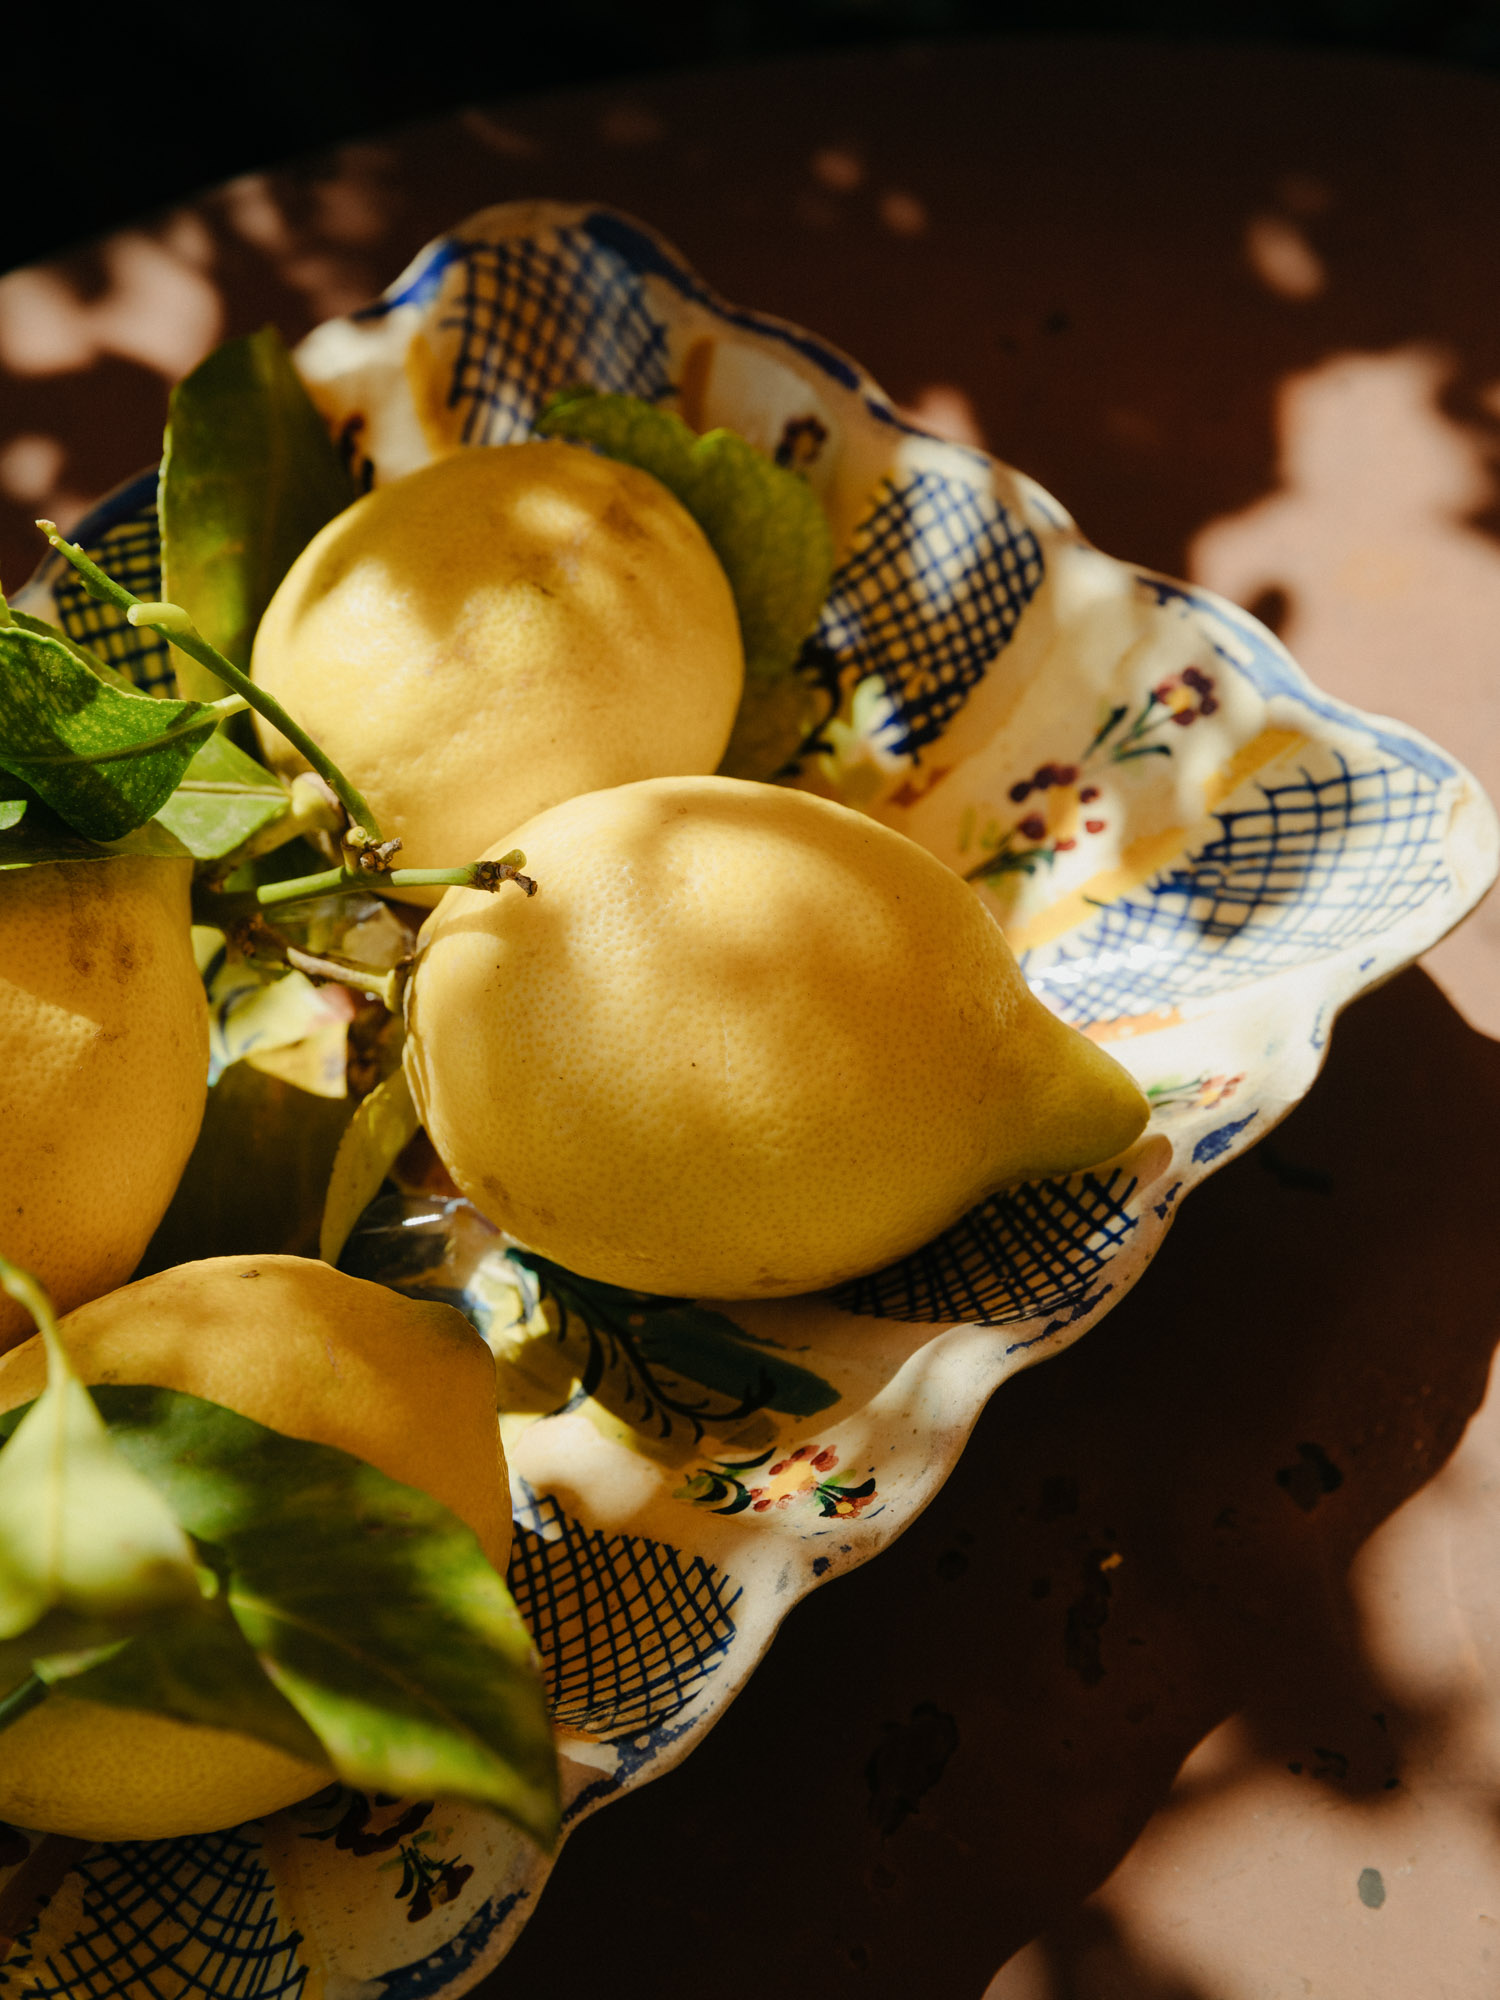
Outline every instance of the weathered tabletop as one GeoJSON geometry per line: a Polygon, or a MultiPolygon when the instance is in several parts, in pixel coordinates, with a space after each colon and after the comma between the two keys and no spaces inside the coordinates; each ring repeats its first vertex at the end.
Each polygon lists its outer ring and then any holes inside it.
{"type": "MultiPolygon", "coordinates": [[[[746,1692],[686,1766],[581,1828],[511,1959],[478,1990],[499,2000],[704,1993],[1012,2000],[1491,1999],[1500,1967],[1500,1410],[1486,1395],[1500,1299],[1500,916],[1490,904],[1426,961],[1353,1009],[1304,1108],[1194,1198],[1148,1277],[1084,1343],[1001,1393],[939,1500],[880,1562],[799,1606],[746,1692]]],[[[1500,86],[1458,73],[1335,57],[1101,43],[1002,42],[736,70],[515,103],[350,146],[326,161],[246,179],[77,255],[0,280],[0,579],[14,588],[34,561],[33,515],[70,516],[157,451],[167,386],[217,339],[274,318],[289,336],[376,291],[429,235],[484,203],[534,194],[607,201],[652,221],[728,296],[809,325],[849,350],[930,426],[983,442],[1050,486],[1105,549],[1224,589],[1274,624],[1325,687],[1426,729],[1500,794],[1500,262],[1500,86]]]]}

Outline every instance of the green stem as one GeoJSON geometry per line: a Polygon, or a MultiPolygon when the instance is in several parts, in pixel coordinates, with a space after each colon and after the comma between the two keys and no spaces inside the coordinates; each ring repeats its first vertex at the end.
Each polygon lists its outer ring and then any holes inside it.
{"type": "Polygon", "coordinates": [[[209,715],[221,721],[243,711],[251,704],[241,695],[231,695],[213,703],[195,704],[196,713],[173,724],[150,738],[92,753],[72,750],[49,755],[26,753],[26,764],[47,765],[100,764],[146,754],[183,737],[204,730],[209,715]]]}
{"type": "Polygon", "coordinates": [[[0,1731],[4,1730],[41,1702],[49,1692],[47,1683],[34,1672],[0,1700],[0,1731]]]}
{"type": "Polygon", "coordinates": [[[535,892],[535,883],[519,871],[526,858],[518,849],[496,861],[481,860],[459,868],[398,870],[379,873],[344,866],[308,876],[262,885],[255,890],[221,897],[222,919],[213,919],[222,927],[250,914],[317,897],[361,893],[398,893],[404,889],[459,886],[494,891],[512,880],[529,895],[535,892]]]}
{"type": "Polygon", "coordinates": [[[382,836],[368,803],[326,754],[274,698],[258,686],[199,633],[186,612],[180,606],[141,599],[113,580],[78,546],[66,541],[52,521],[39,520],[37,524],[49,542],[80,576],[91,595],[124,611],[130,624],[150,628],[222,680],[280,732],[331,787],[354,822],[377,841],[382,836]]]}

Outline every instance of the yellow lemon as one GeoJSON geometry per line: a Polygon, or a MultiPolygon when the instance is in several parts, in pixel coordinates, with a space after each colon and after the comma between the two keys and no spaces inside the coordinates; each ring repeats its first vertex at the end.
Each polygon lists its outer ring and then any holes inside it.
{"type": "MultiPolygon", "coordinates": [[[[188,861],[125,858],[46,865],[0,873],[0,1252],[39,1277],[64,1312],[128,1278],[166,1209],[199,1129],[206,1097],[208,1054],[206,1003],[191,951],[188,861]]],[[[19,1306],[0,1295],[0,1349],[29,1334],[30,1322],[19,1306]]]]}
{"type": "MultiPolygon", "coordinates": [[[[415,1301],[313,1261],[281,1256],[237,1256],[174,1267],[98,1299],[62,1320],[60,1332],[78,1375],[87,1383],[146,1384],[179,1390],[226,1406],[285,1435],[348,1451],[401,1483],[426,1490],[472,1528],[491,1562],[503,1575],[509,1552],[511,1521],[490,1351],[461,1315],[445,1305],[415,1301]]],[[[56,1694],[0,1734],[0,1820],[88,1839],[157,1838],[213,1830],[279,1809],[331,1783],[333,1772],[245,1736],[56,1694]]],[[[0,1413],[28,1402],[46,1386],[45,1359],[38,1336],[0,1357],[0,1413]]]]}
{"type": "MultiPolygon", "coordinates": [[[[251,671],[366,795],[385,835],[401,838],[400,867],[459,866],[473,859],[537,812],[574,794],[655,775],[713,770],[725,751],[742,690],[744,666],[737,614],[725,573],[697,524],[666,488],[646,473],[559,441],[459,450],[363,497],[323,529],[294,564],[270,603],[255,639],[251,671]]],[[[266,754],[283,773],[301,767],[283,738],[259,724],[266,754]]]]}
{"type": "Polygon", "coordinates": [[[1002,1184],[1094,1163],[1130,1145],[1147,1118],[1145,1098],[1122,1067],[1034,999],[998,926],[959,878],[906,837],[833,803],[785,788],[706,778],[652,781],[573,799],[515,832],[541,889],[534,898],[453,890],[424,928],[408,996],[407,1070],[419,1113],[457,1185],[495,1224],[575,1272],[646,1291],[725,1298],[784,1295],[831,1285],[910,1252],[1002,1184]]]}

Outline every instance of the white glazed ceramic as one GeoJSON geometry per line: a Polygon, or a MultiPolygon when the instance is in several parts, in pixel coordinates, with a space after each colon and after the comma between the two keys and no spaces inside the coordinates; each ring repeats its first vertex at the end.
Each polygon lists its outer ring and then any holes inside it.
{"type": "MultiPolygon", "coordinates": [[[[686,1314],[673,1302],[569,1294],[566,1281],[522,1269],[462,1203],[387,1196],[350,1245],[351,1266],[466,1305],[506,1363],[549,1366],[555,1390],[507,1421],[518,1533],[511,1581],[551,1673],[569,1825],[682,1758],[741,1686],[798,1596],[876,1554],[935,1493],[996,1386],[1082,1335],[1140,1275],[1192,1185],[1271,1128],[1314,1079],[1338,1008],[1427,948],[1470,909],[1496,872],[1496,821],[1471,777],[1413,731],[1323,697],[1268,632],[1230,604],[1099,554],[1045,492],[982,454],[914,432],[855,365],[805,332],[724,304],[650,231],[609,211],[531,203],[486,211],[425,250],[379,302],[308,337],[298,365],[358,470],[386,481],[448,447],[521,439],[545,396],[574,381],[664,401],[702,430],[723,422],[808,473],[836,532],[839,570],[807,658],[835,712],[789,776],[899,826],[968,878],[1007,928],[1035,990],[1129,1065],[1155,1104],[1149,1131],[1125,1160],[992,1198],[918,1255],[831,1295],[686,1314]]],[[[544,1883],[549,1864],[479,1810],[338,1793],[222,1836],[65,1855],[24,1834],[0,1847],[13,1875],[73,1865],[0,1972],[0,1994],[119,2000],[154,1994],[404,2000],[463,1992],[502,1957],[544,1883]]],[[[51,566],[26,599],[154,686],[169,672],[161,643],[118,623],[51,566]]],[[[79,532],[109,567],[148,597],[157,583],[153,473],[125,488],[79,532]]]]}

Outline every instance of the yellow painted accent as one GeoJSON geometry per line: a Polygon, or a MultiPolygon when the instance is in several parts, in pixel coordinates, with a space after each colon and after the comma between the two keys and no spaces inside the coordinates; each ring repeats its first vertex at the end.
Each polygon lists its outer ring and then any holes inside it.
{"type": "Polygon", "coordinates": [[[1273,761],[1297,748],[1306,740],[1302,733],[1291,729],[1269,727],[1240,747],[1205,784],[1205,809],[1211,811],[1231,795],[1247,778],[1273,761]]]}
{"type": "Polygon", "coordinates": [[[1186,847],[1188,831],[1179,825],[1139,838],[1124,851],[1120,863],[1089,878],[1080,888],[1021,924],[1004,926],[1009,943],[1017,953],[1045,944],[1087,919],[1099,905],[1111,903],[1142,884],[1186,847]]]}
{"type": "Polygon", "coordinates": [[[1183,1018],[1179,1009],[1163,1007],[1141,1015],[1118,1017],[1105,1021],[1092,1022],[1081,1030],[1089,1039],[1101,1043],[1159,1031],[1180,1024],[1183,1018]]]}
{"type": "Polygon", "coordinates": [[[449,364],[435,355],[425,335],[419,331],[411,339],[403,363],[409,392],[425,438],[435,456],[444,455],[462,445],[463,410],[448,403],[448,394],[453,374],[449,364]]]}

